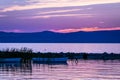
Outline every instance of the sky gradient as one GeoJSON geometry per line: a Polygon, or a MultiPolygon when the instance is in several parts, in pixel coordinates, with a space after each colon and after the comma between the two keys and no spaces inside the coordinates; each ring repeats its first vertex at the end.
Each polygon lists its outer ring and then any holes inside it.
{"type": "Polygon", "coordinates": [[[90,31],[109,30],[120,30],[120,0],[111,0],[107,1],[103,0],[1,0],[0,3],[0,31],[13,32],[37,32],[49,30],[49,31],[60,32],[66,32],[85,31],[90,31]]]}

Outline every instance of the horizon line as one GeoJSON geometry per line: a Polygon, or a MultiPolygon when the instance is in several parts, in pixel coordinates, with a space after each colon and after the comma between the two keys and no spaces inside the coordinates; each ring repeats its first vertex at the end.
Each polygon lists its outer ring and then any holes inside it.
{"type": "MultiPolygon", "coordinates": [[[[65,33],[63,34],[67,33],[65,34],[70,33],[76,33],[74,32],[64,32],[66,33],[62,32],[56,32],[48,30],[44,30],[46,31],[42,31],[30,32],[13,32],[1,31],[0,32],[7,33],[35,33],[46,32],[59,33],[65,33]]],[[[106,31],[120,31],[120,30],[100,30],[98,31],[75,31],[78,32],[93,32],[106,31]]]]}
{"type": "Polygon", "coordinates": [[[102,31],[107,31],[120,30],[120,27],[110,27],[106,28],[94,27],[86,27],[84,28],[75,28],[61,29],[54,29],[41,31],[23,31],[18,29],[10,30],[0,30],[0,32],[5,32],[18,33],[30,33],[43,32],[47,31],[51,32],[60,33],[67,33],[78,32],[82,31],[80,32],[89,32],[102,31]]]}

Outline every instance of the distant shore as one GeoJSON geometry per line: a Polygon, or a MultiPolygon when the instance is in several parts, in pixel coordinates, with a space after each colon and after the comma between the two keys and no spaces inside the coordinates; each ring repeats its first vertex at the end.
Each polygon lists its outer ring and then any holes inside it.
{"type": "Polygon", "coordinates": [[[120,30],[111,30],[109,31],[100,31],[86,32],[82,31],[67,33],[59,33],[48,31],[39,32],[27,33],[23,33],[7,32],[0,32],[0,43],[120,43],[120,30]]]}
{"type": "Polygon", "coordinates": [[[65,52],[58,53],[54,53],[50,52],[46,53],[38,52],[33,52],[33,50],[28,48],[23,48],[19,49],[11,48],[13,49],[8,49],[0,50],[0,58],[20,58],[24,59],[39,58],[56,58],[67,57],[69,59],[98,59],[109,60],[120,59],[120,54],[112,53],[106,53],[108,52],[100,53],[69,53],[71,52],[63,53],[65,52]]]}

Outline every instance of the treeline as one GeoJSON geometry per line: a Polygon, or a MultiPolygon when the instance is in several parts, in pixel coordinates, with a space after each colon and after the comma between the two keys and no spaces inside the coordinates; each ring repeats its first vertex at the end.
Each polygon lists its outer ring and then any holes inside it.
{"type": "Polygon", "coordinates": [[[40,58],[38,57],[43,58],[55,58],[64,57],[68,57],[70,59],[120,59],[120,54],[110,53],[110,54],[105,52],[100,54],[101,53],[69,53],[71,52],[63,53],[64,52],[58,53],[54,53],[50,52],[46,53],[38,52],[34,53],[36,52],[33,52],[33,50],[25,47],[20,49],[13,48],[9,49],[9,48],[1,50],[0,51],[0,58],[21,58],[25,59],[38,58],[36,57],[40,58]]]}

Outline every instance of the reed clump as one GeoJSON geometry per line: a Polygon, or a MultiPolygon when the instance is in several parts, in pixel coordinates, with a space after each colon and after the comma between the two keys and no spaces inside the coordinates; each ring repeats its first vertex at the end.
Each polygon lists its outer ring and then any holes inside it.
{"type": "Polygon", "coordinates": [[[15,48],[13,48],[9,49],[11,48],[5,48],[7,49],[0,50],[0,58],[27,58],[28,59],[32,57],[33,51],[34,50],[24,47],[19,49],[15,48]]]}

